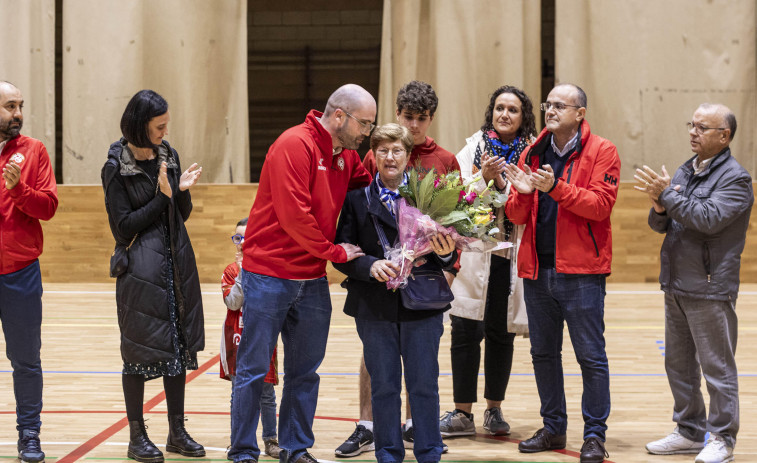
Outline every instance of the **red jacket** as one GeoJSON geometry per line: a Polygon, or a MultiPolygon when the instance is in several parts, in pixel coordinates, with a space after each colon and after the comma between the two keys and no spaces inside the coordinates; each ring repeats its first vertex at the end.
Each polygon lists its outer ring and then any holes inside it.
{"type": "MultiPolygon", "coordinates": [[[[227,309],[227,315],[224,323],[221,341],[220,364],[220,379],[231,380],[231,376],[236,376],[236,360],[239,342],[240,342],[243,329],[242,309],[236,310],[227,309]]],[[[239,268],[236,262],[228,265],[224,271],[222,278],[222,295],[225,300],[231,292],[232,288],[236,283],[236,279],[239,274],[239,268]]],[[[263,381],[275,385],[278,383],[278,370],[277,349],[274,348],[269,366],[269,370],[263,381]]]]}
{"type": "Polygon", "coordinates": [[[243,268],[248,271],[279,278],[301,280],[325,277],[326,261],[346,262],[346,251],[334,243],[337,219],[347,191],[368,185],[372,177],[363,166],[356,150],[345,150],[333,156],[331,136],[318,120],[323,114],[314,110],[308,114],[304,123],[286,130],[270,147],[263,166],[258,190],[249,218],[243,249],[243,268]]]}
{"type": "MultiPolygon", "coordinates": [[[[442,148],[430,137],[426,137],[425,142],[414,146],[407,164],[407,169],[415,167],[417,162],[420,162],[421,170],[427,173],[434,167],[437,175],[446,175],[448,172],[461,170],[454,154],[442,148]]],[[[363,164],[371,175],[375,176],[377,169],[374,153],[370,149],[363,160],[363,164]]]]}
{"type": "MultiPolygon", "coordinates": [[[[556,272],[566,274],[611,274],[612,246],[610,216],[617,196],[620,168],[620,160],[615,146],[609,141],[591,133],[588,122],[584,119],[579,129],[581,135],[575,151],[567,161],[561,177],[549,195],[558,203],[555,238],[556,242],[555,248],[556,272]]],[[[513,223],[526,225],[518,256],[518,273],[521,278],[536,279],[538,272],[538,261],[536,251],[535,234],[538,206],[538,194],[521,194],[513,189],[505,207],[506,214],[513,223]]],[[[518,164],[521,169],[527,164],[535,171],[542,163],[540,158],[551,143],[551,134],[545,128],[533,144],[524,151],[518,164]]]]}
{"type": "Polygon", "coordinates": [[[4,167],[12,160],[21,167],[21,176],[18,184],[12,190],[7,190],[4,179],[0,178],[0,218],[2,224],[0,228],[0,275],[8,274],[19,270],[27,266],[37,259],[43,250],[43,235],[39,220],[50,220],[54,215],[58,206],[57,189],[54,173],[45,146],[38,140],[22,135],[9,140],[0,154],[0,166],[4,167]]]}

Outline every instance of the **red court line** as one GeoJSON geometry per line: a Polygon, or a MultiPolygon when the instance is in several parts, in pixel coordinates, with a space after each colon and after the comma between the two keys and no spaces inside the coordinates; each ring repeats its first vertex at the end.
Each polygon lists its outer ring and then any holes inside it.
{"type": "MultiPolygon", "coordinates": [[[[120,420],[93,437],[70,453],[57,460],[57,463],[71,463],[78,460],[119,431],[128,426],[128,418],[125,417],[120,420]]],[[[187,374],[186,383],[190,382],[198,376],[208,370],[220,361],[220,356],[217,355],[206,362],[197,369],[187,374]]],[[[148,412],[154,407],[165,399],[165,391],[162,391],[144,404],[143,411],[148,412]]]]}

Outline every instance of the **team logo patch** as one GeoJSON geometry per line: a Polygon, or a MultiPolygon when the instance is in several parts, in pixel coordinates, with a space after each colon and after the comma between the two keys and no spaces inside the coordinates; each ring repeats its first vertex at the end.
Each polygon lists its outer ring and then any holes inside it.
{"type": "Polygon", "coordinates": [[[617,185],[617,178],[611,175],[607,174],[605,174],[604,179],[605,182],[612,185],[617,185]]]}
{"type": "Polygon", "coordinates": [[[12,155],[10,159],[13,163],[14,162],[19,165],[24,162],[25,158],[23,154],[19,153],[16,153],[12,155]]]}
{"type": "Polygon", "coordinates": [[[343,171],[345,167],[345,162],[343,158],[339,157],[337,161],[337,165],[340,171],[343,171]]]}
{"type": "Polygon", "coordinates": [[[326,171],[327,169],[323,164],[323,160],[322,157],[319,161],[318,170],[326,171]]]}

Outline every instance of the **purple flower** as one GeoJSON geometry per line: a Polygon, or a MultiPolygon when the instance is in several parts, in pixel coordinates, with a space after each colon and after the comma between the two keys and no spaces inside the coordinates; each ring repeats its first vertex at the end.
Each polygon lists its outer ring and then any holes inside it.
{"type": "Polygon", "coordinates": [[[435,189],[438,188],[441,183],[441,181],[439,177],[437,177],[434,181],[434,187],[435,189]]]}
{"type": "Polygon", "coordinates": [[[463,190],[461,190],[459,195],[458,202],[459,202],[465,198],[465,191],[463,190]]]}
{"type": "Polygon", "coordinates": [[[465,196],[465,200],[469,203],[467,204],[473,204],[473,203],[477,196],[477,194],[475,191],[471,191],[468,195],[465,196]]]}

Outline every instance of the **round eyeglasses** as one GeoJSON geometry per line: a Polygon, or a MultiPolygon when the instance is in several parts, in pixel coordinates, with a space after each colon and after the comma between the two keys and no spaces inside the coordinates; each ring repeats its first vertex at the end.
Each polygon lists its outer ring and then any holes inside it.
{"type": "Polygon", "coordinates": [[[242,244],[244,240],[244,236],[240,234],[235,234],[231,236],[231,238],[232,242],[236,245],[242,244]]]}

